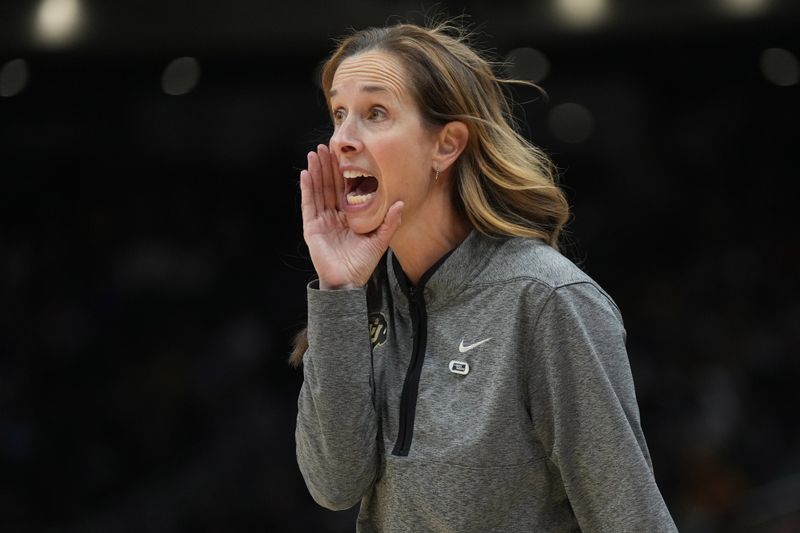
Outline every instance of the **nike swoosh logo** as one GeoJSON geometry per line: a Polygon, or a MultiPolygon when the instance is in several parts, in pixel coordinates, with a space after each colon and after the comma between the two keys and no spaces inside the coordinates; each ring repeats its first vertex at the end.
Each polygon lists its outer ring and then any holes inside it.
{"type": "Polygon", "coordinates": [[[480,345],[487,342],[493,338],[488,338],[478,342],[465,346],[462,339],[458,349],[460,353],[464,353],[467,352],[480,345]]]}

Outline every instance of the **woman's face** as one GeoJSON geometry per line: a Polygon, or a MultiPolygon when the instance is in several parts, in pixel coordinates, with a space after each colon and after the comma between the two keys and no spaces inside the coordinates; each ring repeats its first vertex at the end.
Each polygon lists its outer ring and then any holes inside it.
{"type": "Polygon", "coordinates": [[[424,204],[432,183],[433,159],[435,148],[435,133],[424,126],[418,107],[406,87],[407,76],[401,63],[388,53],[377,51],[368,51],[344,60],[336,71],[332,82],[329,105],[333,115],[334,131],[330,141],[330,149],[337,159],[344,182],[344,196],[340,201],[350,228],[357,233],[368,233],[379,227],[391,205],[398,200],[404,200],[403,218],[412,217],[424,204]]]}

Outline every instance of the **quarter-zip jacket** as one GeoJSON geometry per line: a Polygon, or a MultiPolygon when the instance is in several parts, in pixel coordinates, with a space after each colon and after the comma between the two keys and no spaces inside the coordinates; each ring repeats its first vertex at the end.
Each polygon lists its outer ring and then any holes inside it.
{"type": "Polygon", "coordinates": [[[493,239],[473,231],[462,244],[426,273],[413,291],[390,250],[365,288],[342,291],[319,291],[313,282],[307,290],[309,348],[304,357],[304,382],[299,396],[296,435],[298,464],[311,494],[318,503],[330,509],[345,509],[361,501],[357,530],[362,532],[385,531],[443,532],[676,531],[656,484],[642,431],[625,346],[625,331],[615,303],[592,279],[546,244],[536,239],[493,239]]]}

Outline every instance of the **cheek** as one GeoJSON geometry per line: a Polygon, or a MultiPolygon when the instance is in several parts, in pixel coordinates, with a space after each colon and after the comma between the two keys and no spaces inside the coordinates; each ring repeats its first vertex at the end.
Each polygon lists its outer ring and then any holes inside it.
{"type": "MultiPolygon", "coordinates": [[[[422,142],[410,142],[403,138],[385,151],[385,159],[390,160],[394,168],[401,168],[407,172],[411,172],[418,173],[419,169],[429,165],[430,161],[427,160],[425,149],[422,142]]],[[[417,137],[410,136],[411,140],[417,137]]]]}
{"type": "Polygon", "coordinates": [[[383,187],[385,192],[392,196],[405,195],[424,188],[432,168],[432,162],[428,152],[430,147],[423,139],[419,132],[413,131],[389,137],[385,137],[373,143],[371,147],[372,156],[384,178],[383,187]]]}

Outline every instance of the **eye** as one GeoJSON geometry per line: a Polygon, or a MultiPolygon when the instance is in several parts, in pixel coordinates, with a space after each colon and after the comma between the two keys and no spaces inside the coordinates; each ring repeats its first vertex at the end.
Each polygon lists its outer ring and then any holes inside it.
{"type": "Polygon", "coordinates": [[[346,112],[341,108],[337,108],[333,113],[334,124],[335,123],[337,124],[343,121],[346,115],[346,112]]]}
{"type": "Polygon", "coordinates": [[[372,120],[381,120],[386,118],[386,112],[383,108],[379,107],[374,107],[369,110],[368,118],[372,120]]]}

